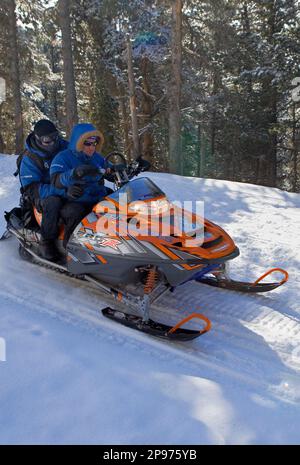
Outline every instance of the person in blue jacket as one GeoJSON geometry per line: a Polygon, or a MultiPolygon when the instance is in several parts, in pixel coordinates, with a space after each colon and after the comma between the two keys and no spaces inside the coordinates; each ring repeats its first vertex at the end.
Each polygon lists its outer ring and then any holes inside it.
{"type": "Polygon", "coordinates": [[[110,192],[104,185],[104,176],[109,178],[110,168],[106,163],[103,157],[100,153],[104,140],[102,133],[95,128],[92,124],[86,123],[81,123],[74,126],[72,131],[68,148],[56,155],[51,164],[50,175],[53,188],[60,190],[61,194],[69,203],[67,208],[68,212],[65,216],[67,225],[65,229],[65,245],[68,240],[72,231],[83,217],[91,211],[94,205],[110,192]],[[74,216],[74,212],[77,212],[77,217],[74,216]]]}
{"type": "Polygon", "coordinates": [[[21,155],[21,160],[19,168],[20,180],[22,187],[21,191],[23,196],[40,211],[43,213],[42,217],[41,230],[40,253],[42,257],[51,260],[58,258],[58,253],[55,245],[55,241],[58,235],[58,223],[60,210],[62,206],[61,197],[63,190],[57,188],[50,183],[50,165],[56,154],[67,148],[68,144],[60,135],[55,125],[50,120],[42,119],[35,124],[33,132],[28,135],[25,145],[25,150],[21,155]]]}
{"type": "Polygon", "coordinates": [[[107,189],[104,185],[104,176],[108,167],[103,157],[100,153],[104,140],[102,133],[95,128],[92,124],[86,123],[82,123],[75,125],[72,131],[69,144],[68,149],[61,152],[53,159],[50,170],[51,181],[56,189],[65,189],[65,197],[73,200],[90,208],[94,205],[107,194],[107,189]]]}

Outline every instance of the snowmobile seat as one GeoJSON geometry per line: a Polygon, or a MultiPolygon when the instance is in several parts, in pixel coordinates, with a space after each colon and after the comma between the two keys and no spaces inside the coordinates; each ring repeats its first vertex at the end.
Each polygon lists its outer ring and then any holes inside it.
{"type": "MultiPolygon", "coordinates": [[[[36,224],[40,227],[42,219],[42,212],[38,210],[34,205],[33,207],[33,214],[36,224]]],[[[59,234],[58,238],[59,240],[63,240],[64,238],[64,227],[62,219],[59,219],[58,226],[59,224],[59,234]]]]}
{"type": "Polygon", "coordinates": [[[17,230],[20,230],[25,228],[37,231],[39,230],[39,226],[29,210],[25,210],[21,207],[15,207],[9,212],[5,212],[5,218],[8,224],[9,222],[13,228],[17,230]]]}

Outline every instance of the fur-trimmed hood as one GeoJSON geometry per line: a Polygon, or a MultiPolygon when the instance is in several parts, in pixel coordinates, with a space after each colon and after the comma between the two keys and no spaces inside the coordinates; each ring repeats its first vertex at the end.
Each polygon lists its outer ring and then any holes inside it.
{"type": "Polygon", "coordinates": [[[94,125],[87,123],[81,123],[76,125],[75,125],[72,131],[69,144],[69,149],[75,152],[82,152],[83,148],[83,144],[85,140],[92,136],[99,137],[100,140],[96,147],[96,152],[100,153],[104,142],[104,137],[102,133],[96,129],[94,125]]]}

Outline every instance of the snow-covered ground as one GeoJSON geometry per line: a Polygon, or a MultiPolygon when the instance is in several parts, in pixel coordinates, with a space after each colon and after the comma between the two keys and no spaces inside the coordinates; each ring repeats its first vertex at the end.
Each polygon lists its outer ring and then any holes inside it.
{"type": "MultiPolygon", "coordinates": [[[[150,173],[150,177],[166,192],[170,199],[205,200],[205,215],[228,231],[241,250],[241,255],[231,262],[230,270],[233,277],[247,280],[256,278],[269,268],[278,266],[288,269],[290,276],[289,283],[265,295],[245,295],[194,283],[189,283],[177,289],[174,294],[163,297],[159,304],[165,319],[179,318],[191,311],[198,311],[210,317],[213,326],[209,333],[190,343],[167,343],[109,321],[99,311],[110,301],[85,283],[23,261],[18,254],[16,241],[12,238],[0,242],[0,338],[0,360],[4,358],[4,341],[6,345],[6,361],[0,361],[0,444],[168,444],[277,444],[300,443],[300,289],[299,267],[300,195],[253,185],[150,173]]],[[[0,156],[0,230],[4,227],[3,212],[18,204],[18,180],[11,176],[15,168],[15,156],[0,156]]]]}

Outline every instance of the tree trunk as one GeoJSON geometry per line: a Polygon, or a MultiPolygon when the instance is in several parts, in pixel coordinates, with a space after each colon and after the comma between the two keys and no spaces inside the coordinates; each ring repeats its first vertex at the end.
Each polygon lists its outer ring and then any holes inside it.
{"type": "Polygon", "coordinates": [[[244,1],[242,7],[242,13],[241,15],[243,28],[243,32],[248,34],[251,32],[250,28],[250,24],[248,10],[248,2],[246,1],[244,1]]]}
{"type": "Polygon", "coordinates": [[[1,126],[2,120],[3,122],[2,115],[2,109],[1,100],[0,103],[0,153],[4,153],[5,151],[5,144],[4,139],[2,134],[3,130],[3,128],[1,126]]]}
{"type": "Polygon", "coordinates": [[[18,47],[17,30],[17,26],[16,7],[15,0],[10,0],[8,3],[9,24],[10,46],[11,79],[12,87],[12,93],[14,105],[15,138],[15,147],[16,153],[20,153],[23,148],[23,124],[22,111],[21,88],[18,47]]]}
{"type": "Polygon", "coordinates": [[[120,102],[121,118],[123,129],[124,144],[125,148],[125,153],[128,158],[130,158],[130,149],[131,145],[129,135],[129,124],[128,119],[129,115],[127,113],[126,105],[124,100],[124,96],[122,95],[119,100],[120,102]]]}
{"type": "Polygon", "coordinates": [[[294,163],[295,174],[294,177],[294,188],[295,192],[299,192],[299,187],[298,180],[299,182],[298,169],[298,156],[300,152],[300,129],[296,129],[295,138],[295,144],[294,163]]]}
{"type": "Polygon", "coordinates": [[[215,107],[212,112],[210,126],[211,137],[210,144],[210,154],[213,166],[213,173],[216,178],[217,175],[217,168],[216,164],[215,147],[216,131],[215,124],[216,116],[216,112],[215,107]]]}
{"type": "MultiPolygon", "coordinates": [[[[249,17],[248,10],[248,2],[246,1],[243,3],[242,14],[241,13],[243,29],[244,34],[248,34],[249,35],[251,34],[251,30],[249,17]]],[[[246,82],[247,88],[249,95],[252,95],[252,78],[250,74],[247,78],[246,82]]],[[[250,58],[248,66],[250,70],[251,66],[251,58],[249,57],[250,58]]],[[[239,70],[239,74],[240,72],[242,70],[239,70]]]]}
{"type": "Polygon", "coordinates": [[[147,128],[143,133],[141,142],[142,146],[142,153],[144,158],[153,164],[153,137],[151,129],[149,126],[151,123],[151,116],[153,108],[153,103],[150,96],[150,87],[148,79],[148,68],[149,62],[148,58],[143,58],[141,65],[141,71],[143,79],[142,84],[142,90],[143,88],[141,103],[142,114],[143,126],[147,128]]]}
{"type": "MultiPolygon", "coordinates": [[[[215,148],[216,140],[216,119],[217,117],[216,104],[214,101],[211,113],[210,126],[210,132],[211,136],[210,143],[210,154],[212,162],[213,168],[213,174],[216,178],[218,172],[217,168],[215,148]]],[[[214,70],[213,75],[213,84],[212,95],[214,96],[218,93],[220,86],[220,78],[217,70],[214,70]]],[[[229,166],[226,167],[229,169],[229,166]]]]}
{"type": "Polygon", "coordinates": [[[262,185],[269,185],[268,172],[268,164],[264,156],[260,156],[259,158],[258,156],[257,165],[258,163],[257,170],[258,175],[257,178],[257,184],[262,185]]]}
{"type": "MultiPolygon", "coordinates": [[[[269,158],[269,182],[271,187],[276,187],[277,183],[277,135],[275,131],[271,135],[271,140],[269,158]]],[[[271,124],[274,128],[277,123],[277,92],[274,88],[271,94],[271,124]]]]}
{"type": "Polygon", "coordinates": [[[63,70],[66,100],[66,120],[67,134],[69,135],[74,125],[78,123],[77,102],[75,85],[73,57],[72,48],[71,33],[70,10],[70,5],[69,0],[59,0],[59,16],[62,35],[63,70]]]}
{"type": "Polygon", "coordinates": [[[132,128],[133,150],[133,156],[135,160],[140,154],[139,144],[138,127],[137,118],[136,101],[135,88],[133,68],[132,49],[129,35],[127,35],[127,41],[126,39],[127,47],[127,56],[128,64],[127,62],[128,72],[129,93],[130,99],[130,104],[131,116],[132,128]]]}
{"type": "Polygon", "coordinates": [[[299,144],[300,140],[299,139],[300,134],[297,133],[296,122],[296,104],[294,103],[292,107],[292,116],[293,120],[292,125],[292,144],[293,152],[292,150],[293,158],[293,181],[292,185],[293,187],[293,191],[296,192],[297,191],[298,177],[298,156],[299,144]]]}
{"type": "Polygon", "coordinates": [[[5,147],[4,140],[1,133],[0,134],[0,153],[4,153],[5,149],[5,147]]]}
{"type": "Polygon", "coordinates": [[[207,161],[209,149],[208,146],[208,140],[204,132],[201,139],[202,139],[201,146],[202,148],[201,153],[202,151],[201,164],[201,177],[204,177],[205,179],[207,172],[207,161]]]}
{"type": "Polygon", "coordinates": [[[181,85],[182,79],[181,75],[182,67],[182,0],[172,0],[172,38],[171,45],[172,67],[172,71],[169,96],[169,146],[170,168],[170,172],[179,174],[183,173],[181,135],[181,85]]]}
{"type": "Polygon", "coordinates": [[[129,116],[126,105],[127,100],[127,96],[124,88],[123,85],[119,84],[118,87],[119,94],[118,98],[120,111],[120,119],[123,131],[123,135],[125,154],[128,159],[130,159],[130,154],[131,150],[130,149],[131,145],[129,135],[130,124],[129,123],[129,116]]]}
{"type": "MultiPolygon", "coordinates": [[[[269,124],[272,128],[272,132],[270,135],[271,142],[268,160],[268,184],[272,187],[276,187],[277,181],[277,135],[275,131],[276,126],[278,121],[277,110],[277,102],[278,98],[276,86],[272,85],[271,78],[269,78],[265,88],[270,88],[265,92],[269,94],[269,99],[270,117],[269,124]]],[[[274,35],[278,30],[278,23],[277,25],[278,17],[278,7],[275,1],[271,1],[268,5],[267,27],[268,35],[268,39],[270,43],[273,47],[275,46],[274,35]]]]}
{"type": "MultiPolygon", "coordinates": [[[[59,119],[58,104],[58,85],[55,81],[51,86],[51,91],[50,89],[51,95],[52,111],[54,119],[57,123],[59,119]]],[[[55,49],[54,45],[50,45],[50,61],[51,71],[54,73],[58,72],[57,71],[57,61],[55,55],[55,49]]],[[[54,38],[51,39],[54,41],[54,38]]]]}

